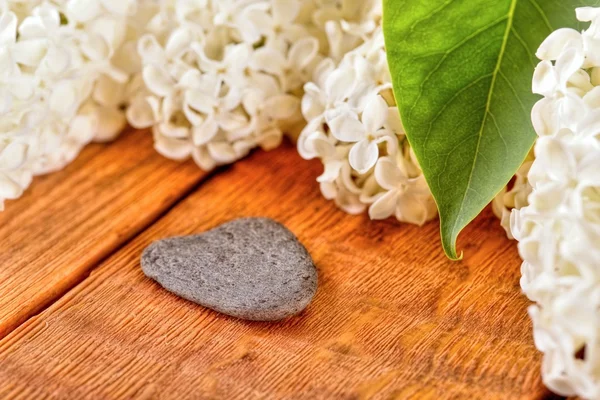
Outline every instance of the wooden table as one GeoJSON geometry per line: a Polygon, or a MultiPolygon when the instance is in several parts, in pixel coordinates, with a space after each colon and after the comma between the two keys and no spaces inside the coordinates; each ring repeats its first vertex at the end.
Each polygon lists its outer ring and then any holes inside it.
{"type": "Polygon", "coordinates": [[[389,221],[372,222],[365,216],[348,216],[322,197],[315,180],[322,170],[318,162],[303,161],[290,144],[269,153],[259,151],[233,166],[206,175],[190,162],[179,164],[162,158],[153,150],[151,136],[146,132],[128,132],[111,145],[92,145],[65,171],[37,179],[24,198],[7,204],[7,211],[0,215],[0,398],[113,399],[413,399],[428,398],[537,399],[551,396],[540,380],[540,357],[533,344],[526,299],[519,290],[520,262],[514,242],[510,242],[489,210],[464,232],[458,246],[466,252],[464,262],[450,262],[445,258],[439,242],[437,221],[420,228],[389,221]],[[143,248],[158,238],[202,232],[234,217],[269,216],[287,225],[309,249],[319,269],[319,290],[312,304],[301,315],[276,323],[253,323],[229,318],[176,297],[143,275],[138,261],[143,248]]]}

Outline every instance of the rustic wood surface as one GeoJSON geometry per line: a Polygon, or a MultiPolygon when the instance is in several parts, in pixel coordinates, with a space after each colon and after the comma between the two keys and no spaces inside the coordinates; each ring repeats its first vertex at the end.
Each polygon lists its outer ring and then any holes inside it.
{"type": "Polygon", "coordinates": [[[194,188],[205,175],[191,163],[181,164],[166,161],[153,150],[151,136],[146,132],[128,132],[112,145],[94,145],[87,147],[77,160],[63,171],[36,179],[31,189],[19,201],[7,203],[7,211],[0,213],[0,339],[19,324],[62,295],[85,277],[87,273],[103,259],[154,221],[177,200],[194,188]]]}
{"type": "Polygon", "coordinates": [[[139,144],[148,140],[132,135],[99,154],[96,147],[61,176],[79,184],[93,173],[104,177],[84,190],[51,177],[47,179],[63,186],[62,191],[77,190],[83,195],[60,213],[35,218],[43,209],[49,182],[38,182],[24,201],[13,205],[12,217],[1,216],[19,232],[19,241],[1,224],[3,245],[9,239],[9,255],[1,255],[2,277],[18,273],[20,278],[2,282],[0,315],[17,315],[16,322],[58,297],[64,288],[74,287],[38,315],[31,317],[0,341],[0,398],[115,399],[360,399],[459,398],[492,399],[537,399],[550,397],[539,379],[540,358],[532,343],[530,322],[526,314],[527,300],[519,293],[519,255],[488,210],[468,228],[459,243],[466,259],[456,263],[448,261],[440,248],[437,221],[420,228],[389,221],[371,222],[364,216],[348,216],[321,197],[315,179],[321,172],[318,163],[302,161],[290,145],[269,153],[260,152],[209,178],[186,197],[187,190],[202,178],[186,164],[174,169],[172,162],[158,161],[139,144]],[[313,302],[302,314],[278,323],[245,322],[221,315],[171,295],[141,273],[139,255],[149,243],[159,238],[202,232],[222,222],[241,216],[269,216],[287,225],[309,249],[319,270],[319,290],[313,302]],[[185,199],[119,250],[117,245],[138,232],[179,197],[185,199]],[[137,158],[128,162],[129,172],[113,164],[117,155],[137,158]],[[113,248],[114,252],[85,278],[86,271],[113,248]],[[100,190],[114,184],[110,197],[98,201],[100,190]],[[52,226],[48,243],[40,233],[52,226]],[[70,206],[83,215],[65,216],[70,206]],[[18,312],[23,302],[29,312],[18,312]]]}

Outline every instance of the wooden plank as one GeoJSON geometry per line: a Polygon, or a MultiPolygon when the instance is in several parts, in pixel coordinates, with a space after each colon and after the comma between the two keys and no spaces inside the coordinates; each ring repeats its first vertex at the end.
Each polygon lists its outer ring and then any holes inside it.
{"type": "Polygon", "coordinates": [[[7,203],[7,211],[0,213],[0,338],[63,294],[87,276],[92,267],[155,220],[176,201],[189,192],[206,175],[191,163],[181,164],[166,160],[153,150],[151,134],[142,131],[125,133],[116,143],[108,145],[92,145],[85,149],[79,158],[63,171],[36,179],[28,192],[19,201],[7,203]]]}
{"type": "Polygon", "coordinates": [[[467,259],[453,264],[441,252],[436,222],[421,228],[398,224],[393,221],[371,222],[364,216],[347,216],[321,197],[315,179],[322,167],[301,160],[290,146],[268,153],[259,152],[212,179],[98,268],[84,281],[39,316],[32,318],[0,343],[0,398],[33,398],[51,395],[58,398],[233,399],[285,398],[301,399],[514,398],[535,399],[547,394],[538,375],[540,358],[532,343],[531,325],[526,313],[527,302],[518,286],[520,261],[513,243],[507,240],[497,221],[488,211],[467,229],[461,244],[467,259]],[[312,304],[300,315],[278,323],[244,322],[215,313],[168,293],[142,274],[138,261],[143,248],[158,238],[202,232],[234,217],[267,216],[279,220],[295,232],[311,252],[319,270],[319,290],[312,304]]]}

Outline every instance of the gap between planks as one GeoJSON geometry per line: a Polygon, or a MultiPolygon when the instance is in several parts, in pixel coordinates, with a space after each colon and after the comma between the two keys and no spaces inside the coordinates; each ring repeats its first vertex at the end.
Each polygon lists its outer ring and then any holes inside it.
{"type": "MultiPolygon", "coordinates": [[[[212,171],[207,174],[193,186],[181,194],[175,202],[162,211],[152,219],[141,225],[137,231],[132,233],[131,237],[127,238],[124,242],[117,246],[94,262],[91,265],[85,272],[78,276],[76,281],[72,282],[71,286],[61,293],[57,293],[57,296],[49,300],[47,304],[42,305],[38,310],[23,321],[21,325],[36,317],[65,296],[71,291],[83,283],[93,273],[95,269],[99,267],[114,255],[126,247],[141,234],[155,223],[161,219],[176,207],[190,195],[200,188],[202,185],[220,172],[226,170],[225,166],[212,171]]],[[[0,344],[2,344],[2,339],[7,336],[20,325],[17,325],[3,336],[0,335],[0,344]]]]}
{"type": "Polygon", "coordinates": [[[37,178],[22,198],[15,202],[9,202],[5,211],[0,214],[0,242],[2,246],[0,253],[0,338],[4,337],[28,319],[47,307],[84,279],[90,271],[170,210],[186,196],[199,187],[207,176],[191,162],[179,163],[168,160],[158,154],[152,147],[152,135],[143,131],[128,131],[110,145],[94,144],[86,148],[76,160],[60,172],[37,178]]]}
{"type": "Polygon", "coordinates": [[[271,153],[258,152],[204,185],[106,261],[66,295],[0,342],[0,396],[17,393],[28,399],[53,393],[59,398],[195,398],[295,398],[299,399],[360,398],[442,398],[453,397],[542,399],[547,393],[539,377],[539,356],[531,339],[531,324],[525,312],[527,301],[518,290],[519,258],[489,210],[468,227],[464,236],[465,260],[454,264],[446,259],[439,246],[439,230],[435,221],[420,228],[389,221],[371,222],[364,216],[348,216],[322,197],[314,181],[322,166],[300,160],[293,147],[285,146],[271,153]],[[175,297],[144,276],[139,267],[139,254],[149,242],[163,237],[201,232],[234,217],[260,215],[275,218],[290,228],[309,249],[319,269],[319,292],[303,315],[273,324],[234,320],[175,297]]]}

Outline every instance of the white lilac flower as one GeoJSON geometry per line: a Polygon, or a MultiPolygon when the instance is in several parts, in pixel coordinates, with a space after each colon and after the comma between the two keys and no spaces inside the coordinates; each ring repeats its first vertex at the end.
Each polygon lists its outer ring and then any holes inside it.
{"type": "MultiPolygon", "coordinates": [[[[533,107],[532,118],[538,138],[535,148],[535,160],[526,167],[529,171],[527,178],[532,188],[526,206],[511,212],[511,232],[519,242],[519,250],[523,259],[521,285],[526,295],[537,304],[530,307],[536,345],[544,354],[542,368],[543,380],[550,389],[564,396],[577,395],[587,399],[600,399],[600,313],[600,156],[600,22],[600,9],[585,7],[576,10],[579,21],[591,21],[591,26],[583,32],[567,29],[561,29],[551,34],[540,47],[536,55],[542,60],[536,69],[533,82],[533,90],[545,97],[533,107]]],[[[515,205],[524,199],[515,197],[515,205]]]]}
{"type": "Polygon", "coordinates": [[[424,177],[413,162],[403,156],[395,158],[388,156],[379,159],[374,172],[375,179],[380,186],[387,191],[377,197],[369,210],[369,214],[372,219],[382,219],[394,216],[400,221],[419,225],[423,225],[432,215],[436,215],[436,206],[424,177]]]}
{"type": "Polygon", "coordinates": [[[113,138],[125,125],[122,107],[125,101],[121,95],[129,74],[115,65],[122,55],[120,51],[123,45],[136,39],[134,30],[130,29],[131,22],[137,10],[144,7],[145,1],[125,0],[81,0],[59,1],[28,0],[24,1],[5,1],[0,4],[0,208],[4,200],[18,198],[31,181],[32,176],[60,169],[75,158],[84,145],[95,139],[106,140],[113,138]]]}
{"type": "Polygon", "coordinates": [[[325,34],[330,57],[337,62],[341,61],[347,54],[372,37],[381,25],[382,7],[382,0],[367,0],[363,1],[349,0],[315,0],[313,21],[325,34]]]}
{"type": "Polygon", "coordinates": [[[379,157],[379,144],[386,143],[388,148],[387,153],[397,154],[398,140],[395,133],[386,126],[390,107],[380,95],[373,95],[369,99],[360,117],[351,109],[342,109],[339,114],[329,121],[332,136],[341,142],[354,143],[349,153],[349,163],[358,173],[363,174],[375,166],[379,157]]]}
{"type": "Polygon", "coordinates": [[[514,239],[511,230],[510,222],[511,218],[511,212],[513,209],[518,210],[528,205],[528,198],[532,191],[531,185],[528,179],[528,175],[535,156],[532,150],[522,165],[516,173],[512,183],[501,191],[494,199],[492,203],[492,209],[495,214],[501,221],[501,225],[510,239],[514,239]]]}
{"type": "Polygon", "coordinates": [[[371,37],[346,55],[337,67],[332,59],[325,59],[314,70],[313,81],[305,84],[305,94],[302,101],[302,111],[307,123],[298,140],[298,152],[305,159],[318,158],[324,163],[324,173],[317,178],[324,197],[335,201],[338,206],[349,213],[361,213],[368,209],[371,219],[384,219],[394,215],[400,221],[421,225],[437,215],[436,207],[426,182],[406,139],[391,89],[391,80],[387,64],[381,30],[377,29],[371,37]]]}
{"type": "Polygon", "coordinates": [[[300,104],[304,84],[313,77],[315,70],[325,59],[327,48],[323,44],[315,18],[325,5],[320,5],[317,0],[306,1],[294,0],[205,0],[199,1],[161,0],[159,12],[149,19],[148,33],[139,40],[138,49],[142,65],[142,78],[146,88],[131,98],[131,105],[127,112],[129,121],[135,128],[152,127],[156,149],[167,157],[177,159],[192,157],[202,169],[211,169],[219,165],[231,163],[247,154],[253,147],[272,149],[280,143],[284,132],[293,131],[301,121],[300,104]]]}

